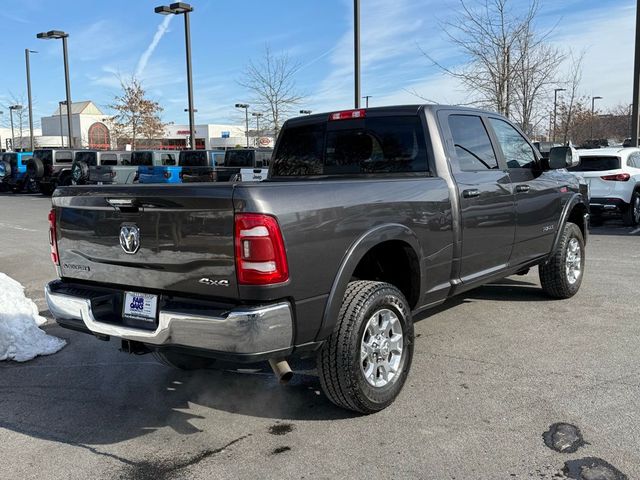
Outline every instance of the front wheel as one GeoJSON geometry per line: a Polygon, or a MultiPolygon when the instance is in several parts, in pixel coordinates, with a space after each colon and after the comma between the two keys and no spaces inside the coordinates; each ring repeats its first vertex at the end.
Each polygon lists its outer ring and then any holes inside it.
{"type": "Polygon", "coordinates": [[[334,404],[347,409],[366,414],[375,413],[389,406],[396,399],[404,384],[412,362],[414,333],[410,309],[402,293],[395,287],[387,283],[370,281],[355,281],[348,284],[335,328],[320,350],[317,362],[321,386],[325,394],[334,404]]]}
{"type": "Polygon", "coordinates": [[[580,287],[583,277],[585,262],[585,245],[582,233],[577,224],[566,222],[558,245],[547,262],[539,266],[539,274],[543,290],[552,297],[563,299],[569,298],[576,294],[580,287]]]}

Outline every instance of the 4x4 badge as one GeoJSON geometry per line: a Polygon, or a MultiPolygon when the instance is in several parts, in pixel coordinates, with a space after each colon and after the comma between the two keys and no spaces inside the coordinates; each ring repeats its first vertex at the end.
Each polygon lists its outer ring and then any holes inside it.
{"type": "Polygon", "coordinates": [[[122,225],[121,228],[119,238],[120,244],[125,253],[130,254],[135,254],[140,247],[140,232],[139,228],[135,225],[122,225]]]}

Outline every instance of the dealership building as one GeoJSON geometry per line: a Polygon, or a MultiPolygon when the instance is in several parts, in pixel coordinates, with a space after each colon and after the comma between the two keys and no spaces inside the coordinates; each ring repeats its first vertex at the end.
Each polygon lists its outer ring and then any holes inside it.
{"type": "MultiPolygon", "coordinates": [[[[78,148],[99,149],[130,149],[129,140],[116,138],[109,116],[103,113],[97,105],[90,101],[72,102],[71,113],[72,126],[75,143],[78,148]]],[[[213,124],[195,125],[196,149],[222,149],[247,145],[244,126],[213,124]]],[[[34,129],[36,148],[53,148],[68,147],[69,143],[66,105],[61,104],[52,115],[41,118],[41,129],[34,129]]],[[[137,139],[135,148],[146,148],[178,150],[187,148],[189,144],[189,125],[168,124],[165,128],[163,137],[151,140],[137,139]]],[[[253,132],[249,132],[249,144],[252,146],[273,147],[273,137],[259,137],[253,132]]],[[[22,145],[28,148],[29,143],[28,128],[23,128],[22,138],[17,134],[15,141],[17,149],[22,145]]],[[[2,148],[9,149],[10,142],[4,145],[8,132],[2,128],[2,148]]]]}

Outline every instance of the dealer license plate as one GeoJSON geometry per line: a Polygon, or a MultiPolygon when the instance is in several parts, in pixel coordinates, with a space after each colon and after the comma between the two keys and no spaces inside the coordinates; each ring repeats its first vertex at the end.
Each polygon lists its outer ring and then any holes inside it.
{"type": "Polygon", "coordinates": [[[131,292],[125,292],[125,296],[123,310],[123,316],[134,319],[152,322],[155,322],[157,314],[157,295],[131,292]]]}

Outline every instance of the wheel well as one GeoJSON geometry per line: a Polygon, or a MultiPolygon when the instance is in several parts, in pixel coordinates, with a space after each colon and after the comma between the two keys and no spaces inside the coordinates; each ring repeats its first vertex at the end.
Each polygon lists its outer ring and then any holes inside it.
{"type": "Polygon", "coordinates": [[[585,205],[581,203],[574,206],[568,217],[567,221],[576,224],[580,229],[584,238],[586,233],[585,231],[585,227],[583,219],[584,214],[587,213],[587,209],[585,205]]]}
{"type": "Polygon", "coordinates": [[[380,244],[368,251],[358,264],[353,274],[353,278],[359,280],[371,280],[387,282],[397,287],[404,295],[412,309],[416,306],[419,299],[420,285],[420,266],[417,254],[410,245],[402,241],[388,241],[380,244]]]}

